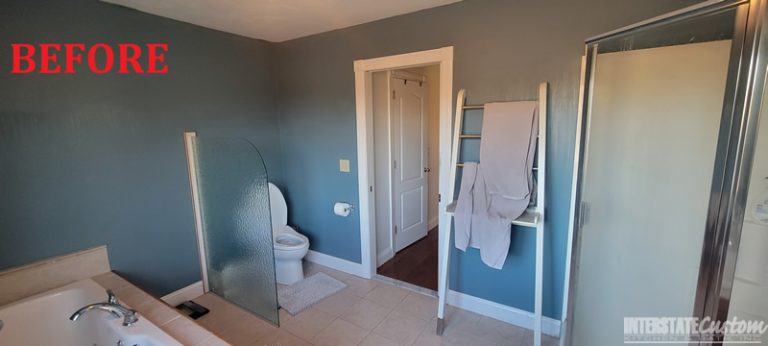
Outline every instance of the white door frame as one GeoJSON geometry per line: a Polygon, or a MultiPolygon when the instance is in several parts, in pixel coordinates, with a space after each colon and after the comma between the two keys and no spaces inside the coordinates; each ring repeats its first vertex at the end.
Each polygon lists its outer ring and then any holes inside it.
{"type": "Polygon", "coordinates": [[[453,56],[453,46],[391,56],[354,61],[357,140],[358,177],[361,245],[361,274],[368,279],[376,275],[377,255],[376,247],[374,171],[373,114],[372,106],[373,94],[372,72],[439,64],[440,69],[439,92],[439,189],[441,197],[438,208],[438,218],[439,240],[448,235],[444,226],[447,220],[444,211],[451,198],[447,196],[450,169],[452,108],[453,56]]]}

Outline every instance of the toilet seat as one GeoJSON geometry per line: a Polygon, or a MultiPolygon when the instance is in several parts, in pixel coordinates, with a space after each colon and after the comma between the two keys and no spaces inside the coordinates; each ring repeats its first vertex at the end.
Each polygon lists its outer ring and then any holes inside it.
{"type": "Polygon", "coordinates": [[[275,225],[273,228],[273,242],[275,250],[280,250],[285,251],[296,250],[308,247],[309,242],[307,237],[297,232],[289,226],[285,225],[275,225]]]}

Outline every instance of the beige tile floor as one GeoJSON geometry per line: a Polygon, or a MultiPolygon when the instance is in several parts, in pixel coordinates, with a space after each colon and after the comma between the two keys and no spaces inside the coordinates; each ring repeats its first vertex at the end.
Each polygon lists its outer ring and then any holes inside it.
{"type": "MultiPolygon", "coordinates": [[[[273,325],[238,308],[213,294],[206,294],[194,300],[212,311],[198,320],[200,324],[234,345],[278,345],[282,346],[299,345],[339,346],[348,345],[490,345],[532,345],[533,332],[500,321],[449,306],[446,311],[446,329],[443,336],[436,336],[435,331],[436,298],[431,297],[386,283],[363,279],[328,268],[309,263],[305,270],[306,276],[321,271],[346,283],[345,289],[294,316],[280,309],[280,328],[273,325]]],[[[543,336],[543,344],[549,346],[557,345],[558,339],[543,336]]]]}

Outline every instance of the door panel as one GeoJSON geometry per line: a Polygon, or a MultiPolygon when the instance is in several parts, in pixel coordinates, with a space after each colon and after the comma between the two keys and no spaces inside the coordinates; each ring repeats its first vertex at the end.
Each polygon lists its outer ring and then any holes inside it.
{"type": "Polygon", "coordinates": [[[422,204],[423,200],[424,190],[421,186],[415,189],[407,191],[402,194],[401,207],[404,207],[401,211],[401,220],[403,229],[409,229],[415,226],[419,225],[419,223],[423,222],[423,209],[418,207],[422,204]],[[414,207],[407,208],[412,205],[414,207]]]}
{"type": "Polygon", "coordinates": [[[401,90],[401,95],[396,100],[398,108],[395,115],[399,116],[399,129],[400,133],[399,142],[400,146],[399,150],[400,166],[400,184],[413,182],[417,187],[419,182],[413,180],[418,180],[423,179],[425,175],[423,171],[425,161],[423,148],[424,144],[424,137],[425,129],[423,125],[426,120],[426,115],[424,111],[426,101],[423,96],[416,93],[421,90],[407,90],[414,88],[405,88],[406,90],[401,90]]]}
{"type": "Polygon", "coordinates": [[[400,79],[393,78],[391,81],[393,96],[391,107],[393,147],[393,189],[395,236],[395,251],[399,251],[416,241],[426,236],[428,222],[426,213],[427,201],[427,185],[428,181],[426,172],[427,162],[427,86],[416,82],[405,83],[400,79]]]}

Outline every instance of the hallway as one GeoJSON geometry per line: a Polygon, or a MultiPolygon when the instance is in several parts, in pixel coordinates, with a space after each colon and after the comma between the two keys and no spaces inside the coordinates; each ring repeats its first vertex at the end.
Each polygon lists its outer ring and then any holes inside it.
{"type": "Polygon", "coordinates": [[[432,290],[437,291],[438,247],[438,229],[436,227],[428,232],[427,236],[423,238],[399,252],[390,260],[378,268],[377,273],[384,276],[403,281],[432,290]]]}

